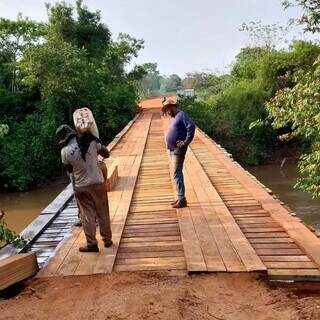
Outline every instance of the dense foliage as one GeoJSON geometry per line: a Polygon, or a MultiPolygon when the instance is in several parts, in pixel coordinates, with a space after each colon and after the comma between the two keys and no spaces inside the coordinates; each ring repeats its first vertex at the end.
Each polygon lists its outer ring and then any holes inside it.
{"type": "Polygon", "coordinates": [[[88,106],[92,109],[98,125],[102,140],[108,142],[120,128],[124,126],[136,111],[136,102],[138,98],[136,83],[144,74],[144,69],[136,67],[130,72],[125,71],[127,64],[136,56],[143,45],[142,41],[133,38],[126,34],[120,34],[116,42],[112,39],[110,30],[101,21],[100,13],[90,11],[78,0],[75,7],[62,2],[48,7],[48,24],[43,24],[20,17],[15,21],[0,18],[0,116],[2,125],[0,131],[6,134],[0,142],[0,187],[14,188],[23,190],[48,179],[59,172],[60,165],[59,154],[56,149],[55,130],[62,123],[72,124],[72,113],[76,108],[88,106]]]}
{"type": "MultiPolygon", "coordinates": [[[[310,143],[310,148],[301,156],[299,164],[300,171],[302,175],[298,181],[296,186],[310,193],[315,197],[320,197],[320,133],[319,129],[320,123],[320,53],[318,48],[309,48],[309,50],[304,50],[304,61],[307,62],[307,68],[305,62],[303,68],[295,68],[291,81],[291,85],[280,89],[267,105],[267,109],[269,113],[269,122],[271,122],[274,128],[284,130],[283,134],[283,138],[289,140],[296,137],[301,137],[310,143]]],[[[320,31],[320,1],[300,0],[298,1],[285,1],[285,5],[288,6],[296,3],[302,5],[304,12],[299,22],[305,25],[306,30],[311,31],[315,33],[320,31]]]]}
{"type": "Polygon", "coordinates": [[[311,142],[310,152],[301,157],[300,165],[300,169],[303,175],[298,182],[299,187],[310,192],[315,196],[320,196],[320,135],[319,131],[320,123],[320,95],[319,91],[320,85],[320,55],[315,62],[313,67],[308,71],[299,71],[296,75],[295,79],[296,83],[293,88],[285,88],[278,91],[276,95],[268,104],[268,109],[272,123],[275,128],[288,128],[288,133],[285,134],[285,138],[289,139],[295,136],[303,136],[311,142]]]}

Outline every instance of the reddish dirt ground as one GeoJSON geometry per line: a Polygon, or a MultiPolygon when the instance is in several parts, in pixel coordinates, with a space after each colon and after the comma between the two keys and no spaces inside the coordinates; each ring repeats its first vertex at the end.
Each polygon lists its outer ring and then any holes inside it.
{"type": "Polygon", "coordinates": [[[0,319],[12,320],[27,319],[79,319],[138,320],[142,319],[191,320],[197,319],[240,320],[268,320],[279,319],[283,320],[320,319],[320,284],[294,284],[289,287],[272,286],[263,280],[252,274],[214,274],[186,276],[169,276],[165,274],[153,273],[115,273],[111,275],[103,275],[40,279],[31,280],[18,295],[9,299],[0,299],[0,319]]]}

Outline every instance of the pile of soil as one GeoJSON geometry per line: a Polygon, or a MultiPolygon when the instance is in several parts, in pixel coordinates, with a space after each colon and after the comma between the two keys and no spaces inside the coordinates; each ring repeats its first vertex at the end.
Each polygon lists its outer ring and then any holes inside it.
{"type": "Polygon", "coordinates": [[[320,285],[298,285],[294,284],[289,287],[272,286],[254,274],[208,274],[188,276],[170,276],[164,273],[115,273],[110,275],[75,276],[60,278],[36,279],[29,282],[18,295],[9,299],[0,299],[0,319],[12,320],[27,319],[46,319],[139,320],[143,319],[190,320],[200,319],[225,320],[279,320],[320,319],[320,285]]]}

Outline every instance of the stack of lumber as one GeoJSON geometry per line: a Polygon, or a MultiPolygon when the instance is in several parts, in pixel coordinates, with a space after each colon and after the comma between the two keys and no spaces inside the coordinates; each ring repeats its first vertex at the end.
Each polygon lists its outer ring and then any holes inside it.
{"type": "Polygon", "coordinates": [[[35,253],[25,253],[23,254],[19,254],[10,257],[1,261],[0,262],[0,291],[10,286],[28,278],[35,275],[39,270],[35,253]]]}

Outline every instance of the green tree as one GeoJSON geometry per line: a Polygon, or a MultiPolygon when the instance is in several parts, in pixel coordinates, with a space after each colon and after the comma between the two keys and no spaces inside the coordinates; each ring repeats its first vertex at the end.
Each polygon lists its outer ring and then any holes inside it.
{"type": "Polygon", "coordinates": [[[6,64],[1,67],[8,70],[4,70],[7,75],[7,86],[13,91],[17,91],[17,66],[18,62],[21,57],[24,50],[29,47],[37,43],[45,31],[43,24],[32,21],[19,15],[16,21],[0,18],[0,56],[5,60],[6,64]]]}
{"type": "Polygon", "coordinates": [[[301,6],[303,10],[303,14],[302,15],[298,20],[299,23],[305,25],[305,30],[308,31],[315,33],[320,31],[320,1],[318,0],[285,0],[281,2],[285,8],[288,8],[297,5],[301,6]]]}
{"type": "MultiPolygon", "coordinates": [[[[4,101],[4,122],[11,126],[7,138],[0,141],[0,150],[1,184],[12,188],[24,190],[48,179],[59,172],[60,163],[59,154],[55,148],[55,131],[58,125],[65,123],[72,125],[72,113],[76,108],[88,106],[92,109],[98,125],[102,140],[106,142],[110,141],[116,132],[127,123],[136,111],[136,102],[138,98],[136,83],[142,76],[141,67],[137,66],[127,72],[128,65],[143,46],[143,41],[133,38],[126,34],[120,34],[118,40],[112,40],[109,28],[101,22],[100,12],[90,12],[81,1],[77,1],[75,8],[63,2],[47,7],[49,21],[45,28],[42,39],[22,48],[20,56],[17,62],[17,75],[19,79],[19,99],[24,102],[20,109],[21,118],[14,118],[7,107],[8,103],[4,101]]],[[[20,104],[15,99],[14,108],[20,104]]],[[[0,107],[2,97],[0,85],[0,107]]],[[[0,68],[4,65],[0,59],[0,68]]]]}
{"type": "Polygon", "coordinates": [[[175,92],[180,89],[181,89],[182,85],[182,81],[180,77],[178,75],[174,74],[171,75],[166,77],[167,76],[162,76],[160,80],[160,91],[164,93],[164,94],[169,93],[175,92]]]}
{"type": "Polygon", "coordinates": [[[279,47],[279,44],[284,44],[288,42],[286,38],[289,29],[289,25],[285,27],[277,24],[264,24],[260,21],[252,21],[248,23],[243,23],[239,31],[248,33],[250,41],[250,47],[261,48],[269,51],[273,50],[277,47],[279,47]]]}
{"type": "Polygon", "coordinates": [[[140,95],[142,97],[146,97],[159,92],[160,88],[160,80],[161,78],[157,63],[146,63],[141,66],[144,72],[144,76],[143,77],[139,82],[138,86],[140,95]]]}
{"type": "Polygon", "coordinates": [[[311,145],[309,152],[301,156],[299,166],[302,176],[298,181],[296,186],[310,193],[315,197],[320,197],[320,153],[319,149],[320,143],[320,134],[319,130],[320,122],[320,95],[319,91],[320,83],[320,55],[313,65],[312,70],[306,71],[298,71],[295,76],[296,84],[291,88],[286,88],[279,90],[275,96],[267,105],[272,125],[276,128],[288,128],[284,138],[302,137],[308,140],[311,145]]]}

